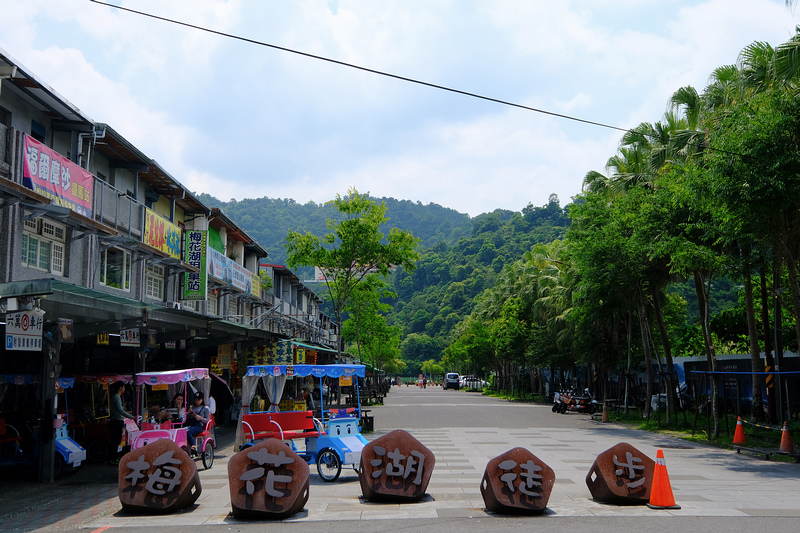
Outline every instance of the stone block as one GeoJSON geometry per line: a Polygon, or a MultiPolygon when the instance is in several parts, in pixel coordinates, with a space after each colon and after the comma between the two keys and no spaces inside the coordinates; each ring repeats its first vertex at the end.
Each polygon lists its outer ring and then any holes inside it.
{"type": "Polygon", "coordinates": [[[118,493],[123,509],[128,512],[139,514],[167,514],[191,506],[199,497],[202,491],[197,467],[193,459],[173,441],[166,439],[161,439],[125,454],[119,463],[118,480],[118,493]]]}
{"type": "Polygon", "coordinates": [[[555,472],[526,448],[516,447],[488,461],[480,487],[481,493],[488,511],[501,514],[539,514],[545,512],[555,480],[555,472]]]}
{"type": "Polygon", "coordinates": [[[284,442],[276,439],[267,439],[235,454],[228,462],[228,477],[233,515],[237,518],[254,519],[281,519],[289,517],[302,510],[309,498],[309,480],[310,472],[308,464],[284,442]]]}
{"type": "Polygon", "coordinates": [[[425,496],[430,478],[435,465],[435,458],[432,452],[409,433],[403,430],[395,430],[367,444],[362,450],[358,474],[364,498],[370,501],[381,502],[396,502],[400,503],[418,501],[425,496]]]}
{"type": "Polygon", "coordinates": [[[655,462],[643,453],[627,443],[620,443],[598,455],[586,478],[587,485],[594,499],[600,502],[622,504],[645,504],[649,501],[655,462]]]}

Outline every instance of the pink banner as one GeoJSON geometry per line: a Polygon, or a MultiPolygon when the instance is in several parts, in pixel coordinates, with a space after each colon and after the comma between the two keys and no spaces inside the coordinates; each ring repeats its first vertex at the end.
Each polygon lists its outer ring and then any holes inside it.
{"type": "Polygon", "coordinates": [[[25,154],[23,167],[23,184],[37,193],[50,198],[54,204],[65,207],[87,217],[92,217],[93,175],[41,143],[26,135],[24,139],[24,146],[25,154]]]}

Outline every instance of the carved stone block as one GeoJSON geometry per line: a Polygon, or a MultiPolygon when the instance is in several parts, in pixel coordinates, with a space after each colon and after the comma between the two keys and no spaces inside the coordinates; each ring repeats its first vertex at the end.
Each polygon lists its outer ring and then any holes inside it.
{"type": "Polygon", "coordinates": [[[600,502],[623,504],[645,504],[649,501],[655,462],[643,453],[627,443],[620,443],[598,455],[586,478],[587,485],[594,499],[600,502]]]}
{"type": "Polygon", "coordinates": [[[292,516],[303,509],[309,497],[309,478],[310,472],[308,464],[284,442],[276,439],[267,439],[251,447],[247,448],[235,454],[228,462],[228,477],[233,515],[237,518],[280,519],[292,516]]]}
{"type": "Polygon", "coordinates": [[[358,473],[363,496],[367,500],[379,502],[407,502],[418,501],[425,496],[430,478],[435,465],[435,458],[432,452],[409,433],[403,430],[395,430],[367,444],[363,449],[358,473]]]}
{"type": "Polygon", "coordinates": [[[119,463],[118,480],[118,495],[124,511],[140,514],[167,514],[188,507],[198,499],[202,491],[197,466],[187,453],[171,440],[161,439],[125,454],[119,463]]]}
{"type": "Polygon", "coordinates": [[[487,509],[491,512],[503,514],[538,514],[545,511],[555,480],[555,472],[527,449],[518,447],[510,450],[488,462],[481,482],[480,489],[487,509]]]}

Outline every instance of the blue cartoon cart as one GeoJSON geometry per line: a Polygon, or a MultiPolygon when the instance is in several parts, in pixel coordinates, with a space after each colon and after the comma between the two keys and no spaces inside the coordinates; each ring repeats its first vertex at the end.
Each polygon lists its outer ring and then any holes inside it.
{"type": "Polygon", "coordinates": [[[361,412],[360,403],[349,409],[326,409],[324,404],[325,394],[319,395],[321,419],[315,418],[313,410],[278,411],[278,402],[282,396],[284,387],[289,376],[303,378],[310,376],[320,380],[319,390],[323,391],[323,378],[351,378],[358,399],[358,378],[365,376],[365,365],[267,365],[263,366],[248,366],[242,385],[242,400],[243,408],[237,430],[237,441],[241,450],[267,438],[276,438],[284,441],[305,460],[310,464],[316,464],[319,476],[325,481],[332,482],[340,476],[343,466],[351,467],[357,471],[360,461],[361,451],[368,441],[360,434],[359,420],[361,412]],[[249,408],[260,382],[268,396],[270,404],[269,409],[251,412],[249,408]],[[304,449],[299,449],[294,441],[304,440],[304,449]]]}
{"type": "MultiPolygon", "coordinates": [[[[0,414],[0,466],[8,467],[25,466],[31,467],[36,465],[44,448],[38,424],[50,424],[49,419],[45,416],[35,420],[27,420],[18,414],[22,411],[18,408],[16,411],[0,414]]],[[[86,458],[86,450],[71,438],[68,428],[69,418],[69,409],[64,395],[65,405],[52,421],[55,441],[54,464],[54,477],[58,477],[62,474],[71,474],[77,472],[86,458]]],[[[23,374],[17,375],[0,375],[0,391],[7,392],[6,387],[28,387],[31,391],[8,396],[31,397],[38,397],[41,384],[38,376],[23,374]]],[[[60,378],[56,384],[56,392],[61,393],[74,385],[74,378],[60,378]]]]}

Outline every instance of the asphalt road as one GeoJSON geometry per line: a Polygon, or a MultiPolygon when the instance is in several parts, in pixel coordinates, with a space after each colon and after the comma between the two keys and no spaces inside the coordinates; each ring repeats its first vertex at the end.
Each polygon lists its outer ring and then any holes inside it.
{"type": "Polygon", "coordinates": [[[269,531],[364,532],[436,530],[443,533],[465,533],[504,530],[511,532],[542,528],[548,531],[618,531],[625,528],[646,531],[739,531],[778,532],[793,531],[800,520],[800,465],[770,461],[594,421],[584,414],[553,414],[548,406],[504,401],[462,391],[395,386],[383,406],[370,407],[376,425],[370,440],[398,428],[407,430],[436,454],[436,464],[426,498],[414,504],[376,504],[364,501],[355,472],[345,471],[336,483],[323,483],[312,468],[310,496],[303,512],[281,522],[247,522],[231,518],[226,464],[233,452],[231,429],[220,432],[217,460],[211,470],[199,472],[204,492],[193,507],[172,515],[140,517],[123,513],[117,500],[116,469],[103,465],[88,465],[75,475],[45,486],[9,479],[0,482],[0,531],[65,530],[104,531],[111,528],[134,532],[168,528],[171,533],[206,531],[269,531]],[[664,450],[671,483],[680,510],[652,510],[642,506],[618,506],[593,502],[584,480],[596,456],[619,442],[628,442],[652,458],[658,448],[664,450]],[[518,445],[527,448],[556,472],[556,481],[545,515],[507,518],[485,511],[479,485],[487,461],[518,445]]]}

